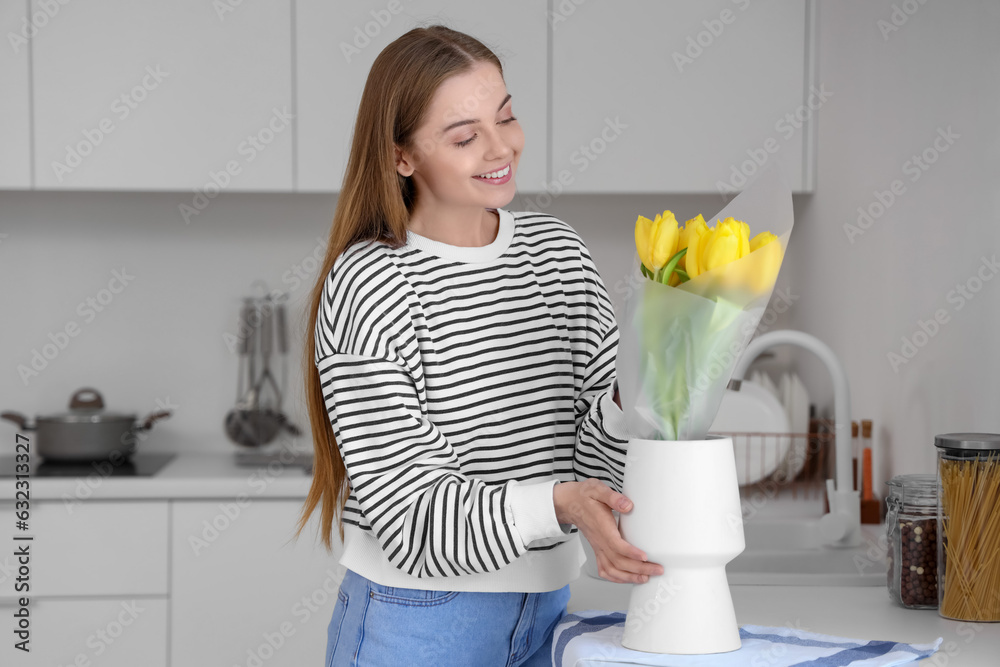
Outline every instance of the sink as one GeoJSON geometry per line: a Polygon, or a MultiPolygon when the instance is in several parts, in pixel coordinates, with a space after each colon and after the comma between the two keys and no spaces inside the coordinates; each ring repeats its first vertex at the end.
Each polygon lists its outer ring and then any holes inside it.
{"type": "Polygon", "coordinates": [[[887,569],[883,559],[871,560],[863,550],[848,548],[844,549],[824,549],[771,552],[761,551],[745,552],[726,565],[729,584],[774,585],[849,586],[886,586],[887,569]]]}
{"type": "Polygon", "coordinates": [[[747,521],[744,526],[746,549],[726,566],[729,584],[860,586],[885,586],[887,572],[884,527],[879,525],[861,525],[862,545],[855,547],[831,547],[822,545],[815,521],[799,520],[747,521]]]}

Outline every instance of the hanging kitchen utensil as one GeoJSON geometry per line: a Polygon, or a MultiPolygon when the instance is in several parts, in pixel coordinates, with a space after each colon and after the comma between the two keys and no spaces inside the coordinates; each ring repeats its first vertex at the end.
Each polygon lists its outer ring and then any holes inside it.
{"type": "Polygon", "coordinates": [[[258,447],[269,441],[265,436],[261,423],[259,400],[259,383],[256,377],[256,355],[260,346],[262,317],[254,299],[248,297],[244,311],[247,327],[246,346],[247,364],[249,368],[247,389],[237,403],[235,410],[228,415],[225,424],[227,434],[234,443],[247,447],[258,447]]]}
{"type": "Polygon", "coordinates": [[[261,374],[256,385],[258,390],[257,397],[259,406],[263,409],[274,409],[279,407],[281,403],[281,391],[270,369],[270,362],[274,338],[274,307],[269,296],[265,301],[262,309],[260,347],[262,366],[261,374]],[[270,388],[270,393],[266,390],[270,388]]]}
{"type": "Polygon", "coordinates": [[[274,336],[273,321],[273,305],[269,295],[264,301],[261,311],[260,342],[261,364],[262,368],[260,376],[255,383],[257,407],[248,415],[260,445],[270,443],[280,430],[282,425],[277,407],[281,402],[281,392],[269,368],[274,336]]]}
{"type": "MultiPolygon", "coordinates": [[[[283,302],[284,294],[275,307],[275,314],[276,334],[278,346],[278,350],[282,361],[282,379],[280,384],[282,399],[287,388],[287,361],[288,349],[286,316],[285,306],[283,302]]],[[[279,401],[278,409],[282,407],[279,401]]]]}
{"type": "Polygon", "coordinates": [[[239,363],[236,402],[234,408],[227,413],[224,422],[225,431],[230,440],[238,444],[244,444],[252,437],[246,433],[248,428],[246,421],[248,384],[252,384],[247,380],[247,364],[252,363],[249,359],[253,338],[253,330],[251,322],[253,307],[252,299],[246,298],[240,311],[238,331],[240,335],[237,351],[239,356],[239,363]]]}
{"type": "Polygon", "coordinates": [[[279,352],[282,360],[282,369],[281,398],[279,402],[279,420],[283,428],[290,434],[294,436],[301,436],[301,431],[296,425],[289,421],[286,415],[281,410],[281,406],[287,386],[287,376],[288,366],[287,361],[289,349],[288,344],[286,313],[284,303],[282,302],[286,295],[282,295],[275,309],[276,321],[276,332],[279,352]]]}
{"type": "Polygon", "coordinates": [[[283,430],[292,435],[301,435],[301,430],[289,421],[282,408],[287,376],[287,359],[288,347],[286,313],[283,301],[287,295],[282,294],[275,298],[270,295],[265,284],[256,280],[254,285],[260,284],[264,296],[245,298],[240,318],[240,330],[247,332],[239,347],[240,363],[236,405],[225,417],[225,429],[228,437],[237,444],[248,447],[260,447],[269,443],[283,430]],[[271,366],[275,343],[282,362],[282,383],[278,383],[271,366]],[[244,377],[244,366],[249,368],[244,377]]]}

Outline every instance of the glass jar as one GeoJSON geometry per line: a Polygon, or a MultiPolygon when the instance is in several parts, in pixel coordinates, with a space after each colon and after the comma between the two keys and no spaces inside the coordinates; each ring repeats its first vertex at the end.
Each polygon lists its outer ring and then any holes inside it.
{"type": "Polygon", "coordinates": [[[1000,621],[1000,469],[1000,435],[979,433],[953,433],[935,436],[935,445],[938,449],[938,479],[940,491],[937,515],[938,532],[939,614],[946,618],[969,621],[1000,621]]]}
{"type": "Polygon", "coordinates": [[[911,609],[932,609],[938,606],[937,560],[938,556],[936,544],[938,493],[937,481],[935,474],[908,474],[895,476],[887,482],[889,489],[887,500],[886,533],[888,546],[887,585],[890,597],[896,603],[911,609]]]}

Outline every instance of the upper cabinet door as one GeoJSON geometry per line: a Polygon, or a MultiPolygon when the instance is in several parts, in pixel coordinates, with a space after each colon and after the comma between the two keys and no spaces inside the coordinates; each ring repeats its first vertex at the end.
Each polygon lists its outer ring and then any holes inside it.
{"type": "Polygon", "coordinates": [[[813,155],[810,120],[824,100],[812,78],[812,3],[777,0],[691,0],[680,2],[625,0],[617,2],[563,3],[575,9],[565,16],[557,11],[552,20],[553,58],[553,162],[550,177],[571,192],[601,193],[722,192],[739,190],[762,166],[776,161],[793,191],[812,190],[813,155]]]}
{"type": "Polygon", "coordinates": [[[440,23],[474,36],[495,52],[503,65],[505,82],[512,99],[513,112],[525,132],[525,146],[515,178],[520,190],[540,191],[546,171],[547,127],[547,28],[546,3],[535,0],[510,0],[500,3],[471,3],[458,1],[398,0],[333,3],[322,0],[299,0],[296,4],[297,44],[297,104],[299,112],[298,190],[332,192],[341,188],[362,91],[375,58],[387,44],[414,27],[440,23]]]}
{"type": "Polygon", "coordinates": [[[29,82],[29,41],[36,27],[28,20],[26,2],[2,2],[0,6],[0,27],[8,42],[0,51],[0,80],[5,86],[0,96],[0,189],[27,189],[31,187],[31,172],[29,82]]]}
{"type": "MultiPolygon", "coordinates": [[[[97,3],[47,3],[59,10],[33,38],[33,65],[35,136],[35,186],[40,189],[199,190],[213,195],[219,190],[292,190],[294,132],[291,72],[291,0],[259,2],[184,0],[107,0],[97,3]]],[[[31,13],[44,12],[43,3],[34,0],[31,13]]]]}

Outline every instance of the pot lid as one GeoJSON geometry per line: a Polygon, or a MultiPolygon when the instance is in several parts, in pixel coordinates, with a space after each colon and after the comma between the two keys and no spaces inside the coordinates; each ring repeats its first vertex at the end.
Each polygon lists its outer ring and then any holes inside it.
{"type": "Polygon", "coordinates": [[[69,410],[65,412],[39,416],[36,421],[51,423],[98,423],[135,422],[138,416],[134,413],[130,414],[116,412],[109,412],[104,410],[104,402],[100,393],[95,389],[87,387],[77,390],[72,396],[69,403],[69,410]]]}
{"type": "Polygon", "coordinates": [[[37,416],[36,422],[55,423],[104,423],[127,422],[134,422],[138,419],[136,414],[110,413],[102,411],[83,410],[68,412],[37,416]]]}

